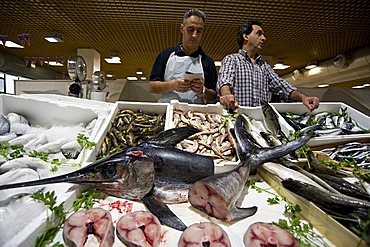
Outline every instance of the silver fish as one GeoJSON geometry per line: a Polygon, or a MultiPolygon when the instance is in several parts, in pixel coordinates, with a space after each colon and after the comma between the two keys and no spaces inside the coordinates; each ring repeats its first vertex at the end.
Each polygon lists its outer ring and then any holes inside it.
{"type": "Polygon", "coordinates": [[[267,102],[263,100],[261,100],[262,109],[263,121],[266,127],[273,135],[273,136],[277,137],[282,135],[281,127],[279,122],[279,118],[277,114],[270,104],[267,102]]]}
{"type": "Polygon", "coordinates": [[[332,193],[325,190],[320,189],[310,184],[295,180],[289,178],[282,181],[282,185],[287,189],[298,195],[299,195],[311,201],[324,210],[324,211],[341,216],[351,217],[357,219],[366,219],[370,208],[370,202],[345,195],[337,193],[332,193]]]}
{"type": "Polygon", "coordinates": [[[8,133],[9,133],[10,129],[10,125],[9,121],[5,116],[1,114],[0,117],[0,135],[4,135],[8,133]]]}

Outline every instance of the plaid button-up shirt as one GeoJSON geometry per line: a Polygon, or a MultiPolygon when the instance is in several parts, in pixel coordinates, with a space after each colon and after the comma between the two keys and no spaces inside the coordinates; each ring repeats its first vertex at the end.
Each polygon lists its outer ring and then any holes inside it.
{"type": "Polygon", "coordinates": [[[260,55],[257,54],[255,59],[256,63],[254,64],[249,58],[244,50],[240,49],[238,53],[230,54],[223,59],[219,74],[217,85],[217,91],[219,92],[220,88],[225,85],[229,85],[237,100],[240,106],[259,106],[261,100],[270,101],[271,93],[281,95],[288,99],[290,95],[296,88],[284,79],[280,78],[278,74],[276,74],[269,64],[262,60],[260,55]]]}

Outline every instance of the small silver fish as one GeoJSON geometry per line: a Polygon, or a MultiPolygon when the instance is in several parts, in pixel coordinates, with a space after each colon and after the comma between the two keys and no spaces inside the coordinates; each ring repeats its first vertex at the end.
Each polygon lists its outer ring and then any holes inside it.
{"type": "Polygon", "coordinates": [[[10,129],[10,123],[8,119],[3,115],[1,113],[0,118],[0,135],[4,135],[8,133],[9,133],[10,129]]]}

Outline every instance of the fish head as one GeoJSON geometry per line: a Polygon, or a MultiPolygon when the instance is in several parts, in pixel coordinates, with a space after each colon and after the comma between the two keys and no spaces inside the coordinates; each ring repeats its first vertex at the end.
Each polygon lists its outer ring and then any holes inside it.
{"type": "Polygon", "coordinates": [[[154,185],[155,174],[154,171],[154,162],[152,158],[145,156],[143,152],[139,151],[134,151],[130,152],[124,152],[99,160],[84,168],[78,171],[75,177],[71,182],[73,183],[90,185],[101,191],[114,196],[134,200],[139,200],[151,191],[154,185]]]}
{"type": "Polygon", "coordinates": [[[151,191],[154,185],[155,174],[154,173],[154,163],[153,159],[147,156],[141,151],[133,151],[131,152],[122,152],[96,161],[85,167],[73,172],[58,176],[44,179],[12,184],[0,185],[0,190],[30,186],[58,183],[70,183],[87,185],[110,195],[133,200],[140,200],[151,191]]]}

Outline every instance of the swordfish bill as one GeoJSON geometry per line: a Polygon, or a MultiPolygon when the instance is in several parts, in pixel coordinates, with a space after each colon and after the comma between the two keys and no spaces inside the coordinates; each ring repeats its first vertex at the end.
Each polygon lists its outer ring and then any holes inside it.
{"type": "Polygon", "coordinates": [[[88,185],[113,196],[133,200],[140,200],[152,190],[155,177],[153,160],[149,157],[145,156],[142,152],[132,152],[130,153],[119,153],[109,157],[101,159],[87,166],[76,171],[59,176],[19,183],[0,185],[0,190],[48,184],[59,183],[71,183],[88,185]]]}

